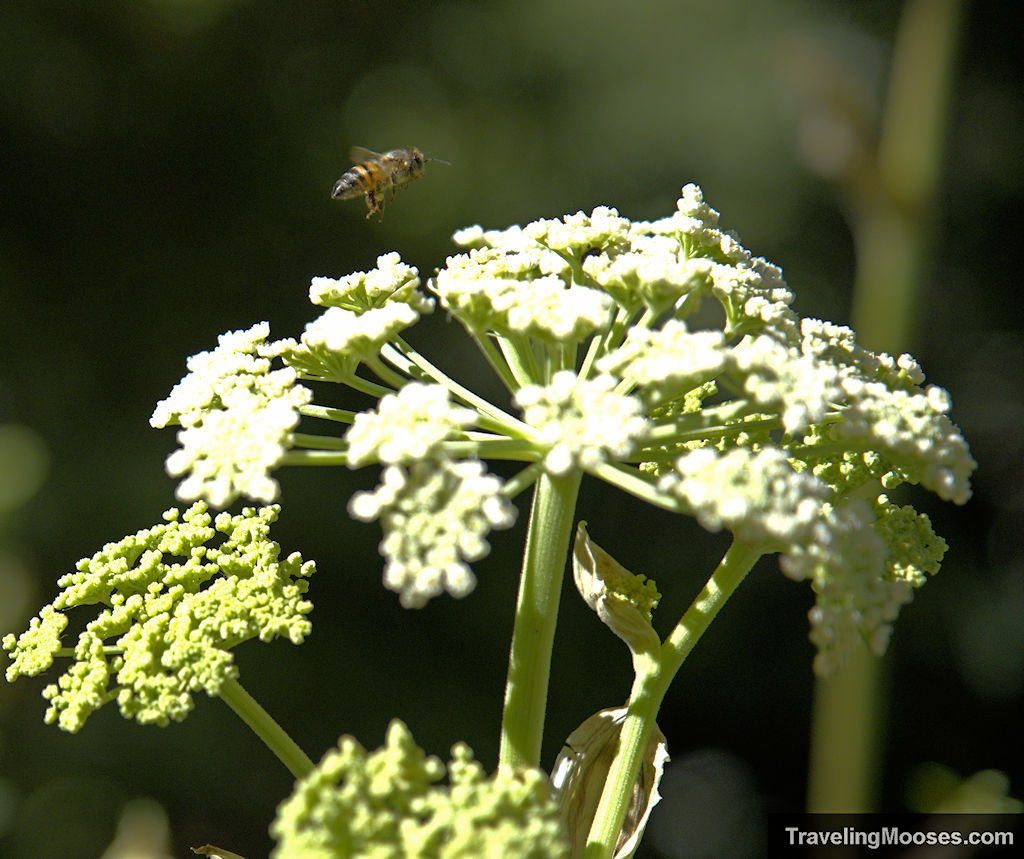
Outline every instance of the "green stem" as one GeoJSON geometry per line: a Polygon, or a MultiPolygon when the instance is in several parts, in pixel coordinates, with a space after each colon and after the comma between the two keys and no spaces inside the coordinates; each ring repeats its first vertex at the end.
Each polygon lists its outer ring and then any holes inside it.
{"type": "Polygon", "coordinates": [[[535,462],[523,469],[503,484],[501,492],[505,498],[510,499],[515,497],[531,485],[535,483],[543,471],[543,462],[535,462]]]}
{"type": "Polygon", "coordinates": [[[566,564],[575,506],[582,474],[575,471],[563,477],[541,476],[535,487],[527,535],[511,645],[502,721],[499,766],[506,768],[539,765],[552,650],[563,576],[566,564]]]}
{"type": "Polygon", "coordinates": [[[481,417],[480,426],[509,435],[522,435],[530,429],[522,422],[460,384],[451,378],[404,341],[398,338],[397,343],[400,349],[390,346],[382,353],[385,358],[394,362],[405,361],[409,368],[416,368],[427,377],[444,386],[458,399],[477,410],[481,417]]]}
{"type": "Polygon", "coordinates": [[[626,309],[615,305],[611,311],[608,324],[608,329],[599,336],[592,336],[588,348],[578,373],[579,378],[584,379],[589,378],[594,361],[606,352],[607,340],[618,319],[623,318],[628,319],[631,315],[626,309]]]}
{"type": "Polygon", "coordinates": [[[487,333],[480,334],[471,332],[472,337],[478,348],[509,392],[516,392],[520,385],[501,352],[496,348],[487,333]]]}
{"type": "Polygon", "coordinates": [[[357,391],[378,399],[395,392],[393,388],[387,387],[363,378],[353,373],[338,379],[331,379],[328,381],[337,381],[350,387],[357,391]]]}
{"type": "MultiPolygon", "coordinates": [[[[852,315],[858,342],[869,348],[892,353],[912,349],[923,277],[927,270],[942,179],[942,158],[953,92],[957,43],[962,27],[964,3],[959,0],[911,0],[904,5],[892,56],[891,72],[875,160],[864,169],[853,171],[845,177],[857,260],[852,315]]],[[[832,677],[817,680],[812,721],[807,807],[813,813],[864,813],[877,809],[884,762],[885,663],[859,647],[832,677]]]]}
{"type": "Polygon", "coordinates": [[[529,338],[519,335],[495,335],[499,350],[515,380],[516,385],[515,390],[531,384],[543,384],[545,380],[535,356],[529,338]]]}
{"type": "Polygon", "coordinates": [[[221,684],[220,697],[254,732],[296,778],[304,777],[313,770],[314,764],[309,758],[284,730],[236,680],[230,679],[221,684]]]}
{"type": "Polygon", "coordinates": [[[465,440],[451,440],[443,443],[445,451],[457,458],[479,457],[484,459],[522,461],[536,461],[538,454],[536,445],[526,440],[496,436],[488,438],[472,438],[465,440]]]}
{"type": "Polygon", "coordinates": [[[345,439],[333,436],[324,436],[301,433],[294,433],[292,437],[292,444],[294,448],[302,448],[318,450],[346,450],[348,447],[348,443],[345,439]]]}
{"type": "Polygon", "coordinates": [[[291,450],[282,455],[277,465],[281,467],[286,466],[332,466],[347,465],[347,453],[324,450],[291,450]]]}
{"type": "Polygon", "coordinates": [[[674,512],[689,512],[679,500],[659,491],[651,478],[647,477],[634,467],[614,462],[597,463],[590,471],[593,475],[652,505],[674,512]]]}
{"type": "MultiPolygon", "coordinates": [[[[651,428],[644,440],[644,446],[667,445],[688,441],[716,439],[725,436],[766,430],[770,431],[780,428],[781,422],[779,418],[771,418],[748,421],[726,425],[712,425],[683,429],[678,426],[690,415],[673,418],[670,423],[658,424],[651,428]]],[[[673,458],[678,457],[678,451],[674,451],[673,458]]]]}
{"type": "Polygon", "coordinates": [[[812,813],[866,813],[877,809],[877,790],[874,783],[881,768],[883,708],[886,697],[886,662],[873,654],[863,645],[848,653],[844,664],[832,677],[816,679],[812,715],[807,796],[808,811],[812,813]]]}
{"type": "Polygon", "coordinates": [[[351,424],[354,420],[356,412],[348,410],[320,406],[312,404],[300,406],[298,410],[301,415],[305,416],[321,418],[342,423],[351,424]]]}
{"type": "Polygon", "coordinates": [[[662,646],[659,662],[662,672],[671,672],[664,682],[665,689],[714,618],[762,554],[761,550],[735,539],[705,585],[662,646]]]}
{"type": "Polygon", "coordinates": [[[637,674],[620,734],[619,748],[610,768],[590,832],[585,853],[586,859],[607,859],[613,855],[659,709],[671,682],[686,658],[709,625],[761,555],[759,550],[735,540],[703,588],[661,647],[656,659],[642,657],[635,660],[637,674]]]}
{"type": "Polygon", "coordinates": [[[402,388],[409,380],[398,373],[392,370],[378,357],[375,356],[365,361],[366,366],[370,369],[386,384],[397,390],[402,388]]]}

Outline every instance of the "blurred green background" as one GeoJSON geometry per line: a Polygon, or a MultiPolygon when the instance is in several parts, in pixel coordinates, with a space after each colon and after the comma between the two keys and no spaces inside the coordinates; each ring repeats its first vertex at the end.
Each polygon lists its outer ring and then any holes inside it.
{"type": "MultiPolygon", "coordinates": [[[[274,337],[295,336],[316,313],[306,300],[309,278],[371,268],[377,255],[395,249],[427,275],[451,252],[450,233],[472,223],[497,228],[607,204],[638,220],[667,215],[684,182],[695,181],[748,248],[783,266],[799,313],[849,324],[859,249],[852,231],[885,98],[901,2],[727,2],[537,0],[342,3],[325,0],[103,0],[87,4],[4,0],[0,19],[0,632],[15,631],[55,592],[56,577],[108,541],[154,523],[174,497],[162,465],[174,435],[148,428],[152,407],[184,373],[184,357],[213,346],[217,334],[269,319],[274,337]],[[382,150],[411,145],[450,161],[401,193],[381,223],[365,220],[363,204],[329,199],[352,144],[382,150]]],[[[1013,794],[1024,794],[1020,727],[1024,713],[1024,313],[1016,269],[1022,211],[1024,102],[1017,34],[991,4],[977,3],[962,11],[937,197],[929,201],[927,249],[910,343],[869,343],[874,349],[914,352],[932,382],[951,390],[956,420],[980,463],[974,499],[963,509],[908,494],[951,545],[942,571],[902,613],[887,666],[879,803],[891,811],[909,807],[924,764],[935,761],[964,776],[992,767],[1008,774],[1013,794]]],[[[344,732],[376,748],[392,716],[404,718],[421,744],[438,755],[465,739],[488,766],[494,759],[523,525],[494,537],[473,595],[410,613],[381,588],[377,527],[350,524],[344,509],[352,490],[373,485],[376,475],[336,470],[282,472],[284,511],[276,534],[284,549],[316,559],[314,635],[304,646],[250,644],[237,651],[244,684],[315,759],[344,732]]],[[[270,851],[267,827],[290,776],[219,701],[202,699],[187,722],[164,730],[138,727],[106,707],[75,737],[42,724],[41,680],[0,685],[0,856],[22,859],[98,857],[110,842],[126,802],[154,797],[169,816],[174,857],[209,840],[254,859],[270,851]]],[[[806,618],[811,591],[784,578],[771,558],[756,569],[698,647],[671,690],[660,721],[674,757],[641,856],[755,856],[764,813],[804,806],[813,684],[806,618]]],[[[724,548],[723,539],[585,482],[579,512],[596,540],[632,569],[655,576],[665,596],[656,620],[663,633],[696,592],[724,548]]],[[[568,590],[556,648],[545,764],[549,766],[564,737],[593,711],[624,701],[631,676],[625,651],[568,590]]],[[[456,327],[437,314],[409,338],[478,391],[498,393],[456,327]]]]}

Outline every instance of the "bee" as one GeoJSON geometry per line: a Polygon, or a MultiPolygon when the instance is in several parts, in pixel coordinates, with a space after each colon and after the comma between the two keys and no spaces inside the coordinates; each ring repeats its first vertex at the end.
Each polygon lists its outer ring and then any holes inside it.
{"type": "Polygon", "coordinates": [[[350,151],[350,157],[354,164],[336,183],[332,192],[332,198],[345,200],[364,195],[369,211],[366,218],[379,213],[382,220],[385,203],[384,197],[390,188],[389,202],[394,199],[397,189],[404,187],[422,175],[426,161],[435,161],[445,164],[450,163],[439,159],[426,157],[416,148],[394,149],[381,154],[362,147],[353,147],[350,151]]]}

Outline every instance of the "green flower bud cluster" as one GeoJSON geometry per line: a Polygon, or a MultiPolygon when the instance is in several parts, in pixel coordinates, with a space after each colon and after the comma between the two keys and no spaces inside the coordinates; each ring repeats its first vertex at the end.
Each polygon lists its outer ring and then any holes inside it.
{"type": "Polygon", "coordinates": [[[438,758],[423,753],[402,721],[394,720],[388,729],[384,747],[369,753],[352,737],[344,736],[308,776],[298,781],[291,796],[282,803],[270,830],[278,843],[271,859],[333,859],[355,855],[364,859],[475,859],[500,856],[509,859],[568,859],[569,852],[557,804],[544,773],[535,769],[503,770],[488,778],[466,744],[455,744],[448,767],[448,785],[439,784],[447,770],[438,758]]]}
{"type": "Polygon", "coordinates": [[[279,545],[269,539],[269,527],[278,518],[279,507],[247,508],[235,517],[223,512],[214,519],[201,502],[180,515],[174,508],[164,514],[165,522],[105,546],[57,581],[62,592],[32,620],[26,633],[4,636],[3,645],[12,658],[6,674],[9,681],[46,672],[56,661],[71,660],[57,680],[42,691],[50,705],[44,720],[76,733],[94,711],[114,700],[123,715],[142,724],[164,725],[184,719],[194,705],[194,693],[219,694],[223,683],[238,676],[231,649],[255,637],[266,643],[282,636],[297,645],[309,634],[311,603],[303,598],[316,565],[296,553],[281,559],[279,545]],[[88,607],[97,607],[71,647],[62,646],[61,637],[73,616],[86,613],[88,607]]]}

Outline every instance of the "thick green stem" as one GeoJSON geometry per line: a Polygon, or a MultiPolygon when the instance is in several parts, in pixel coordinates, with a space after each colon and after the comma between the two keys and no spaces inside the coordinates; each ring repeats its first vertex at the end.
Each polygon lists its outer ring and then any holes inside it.
{"type": "Polygon", "coordinates": [[[643,656],[634,661],[637,673],[620,736],[619,747],[605,783],[589,836],[585,854],[586,859],[607,859],[613,855],[658,711],[669,686],[682,664],[706,629],[761,555],[761,551],[735,540],[714,572],[660,649],[655,660],[643,656]]]}
{"type": "Polygon", "coordinates": [[[552,651],[564,570],[566,565],[576,501],[582,474],[577,471],[563,477],[541,476],[535,487],[527,536],[513,631],[502,721],[499,766],[507,768],[539,765],[552,651]]]}
{"type": "Polygon", "coordinates": [[[313,770],[314,764],[310,759],[282,728],[236,680],[228,680],[221,685],[220,697],[256,734],[270,750],[287,768],[297,778],[301,778],[313,770]]]}
{"type": "Polygon", "coordinates": [[[808,811],[812,813],[863,813],[876,810],[878,798],[875,782],[881,769],[883,716],[882,710],[887,694],[885,661],[871,653],[866,646],[860,646],[847,655],[845,662],[833,677],[817,680],[814,694],[807,796],[808,811]]]}

